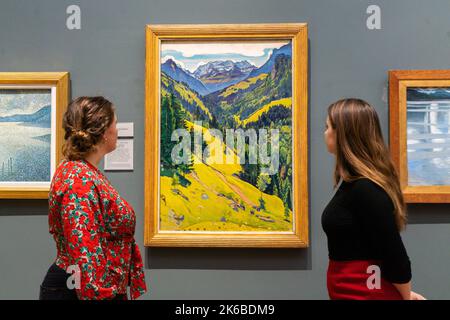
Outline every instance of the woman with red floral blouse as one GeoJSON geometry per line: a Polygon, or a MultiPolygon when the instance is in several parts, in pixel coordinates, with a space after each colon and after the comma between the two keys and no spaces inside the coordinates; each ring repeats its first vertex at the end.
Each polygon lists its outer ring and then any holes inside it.
{"type": "Polygon", "coordinates": [[[130,298],[134,300],[146,292],[146,287],[142,260],[139,249],[134,239],[136,218],[133,209],[127,201],[121,197],[105,176],[97,167],[101,159],[116,148],[117,138],[116,117],[113,104],[102,97],[79,97],[70,104],[63,120],[63,125],[65,132],[65,144],[63,150],[65,160],[60,163],[54,174],[49,195],[49,230],[56,242],[57,254],[56,260],[49,269],[40,289],[40,299],[113,299],[118,300],[127,299],[127,287],[130,286],[130,298]]]}

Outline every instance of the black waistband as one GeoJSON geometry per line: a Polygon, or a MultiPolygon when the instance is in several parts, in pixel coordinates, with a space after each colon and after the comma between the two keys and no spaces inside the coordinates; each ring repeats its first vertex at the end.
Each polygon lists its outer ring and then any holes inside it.
{"type": "MultiPolygon", "coordinates": [[[[67,285],[67,280],[71,275],[63,269],[58,267],[54,262],[49,268],[41,286],[47,288],[58,288],[62,290],[66,290],[69,292],[67,285]]],[[[113,300],[126,300],[126,294],[117,294],[113,300]]],[[[69,291],[74,294],[76,293],[72,290],[69,291]]]]}
{"type": "Polygon", "coordinates": [[[68,273],[67,274],[65,270],[59,267],[54,263],[49,267],[49,268],[45,277],[43,281],[42,285],[46,287],[66,287],[67,285],[67,279],[72,275],[68,273]]]}

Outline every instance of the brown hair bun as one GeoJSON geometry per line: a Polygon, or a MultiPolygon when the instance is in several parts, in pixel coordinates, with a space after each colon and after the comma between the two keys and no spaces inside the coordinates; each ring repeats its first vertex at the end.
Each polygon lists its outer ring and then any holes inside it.
{"type": "Polygon", "coordinates": [[[92,152],[101,140],[103,135],[113,122],[115,117],[115,112],[113,104],[108,100],[100,95],[96,97],[78,97],[69,104],[68,108],[63,117],[63,128],[65,131],[65,143],[63,147],[63,154],[67,160],[77,160],[84,159],[88,153],[92,152]]]}

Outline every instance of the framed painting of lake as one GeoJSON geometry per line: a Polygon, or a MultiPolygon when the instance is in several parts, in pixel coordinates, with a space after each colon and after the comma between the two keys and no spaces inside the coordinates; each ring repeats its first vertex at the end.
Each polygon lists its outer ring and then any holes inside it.
{"type": "Polygon", "coordinates": [[[307,61],[307,25],[300,23],[284,24],[198,25],[148,25],[146,32],[146,117],[145,142],[145,246],[211,247],[308,247],[308,233],[307,61]]]}
{"type": "Polygon", "coordinates": [[[406,202],[417,203],[450,203],[450,70],[394,70],[389,72],[390,102],[390,143],[392,156],[398,170],[401,184],[406,202]]]}
{"type": "Polygon", "coordinates": [[[61,151],[63,138],[62,127],[62,114],[68,103],[68,73],[62,72],[49,73],[43,72],[24,73],[0,72],[0,198],[43,198],[47,198],[52,176],[57,164],[61,159],[61,151]]]}

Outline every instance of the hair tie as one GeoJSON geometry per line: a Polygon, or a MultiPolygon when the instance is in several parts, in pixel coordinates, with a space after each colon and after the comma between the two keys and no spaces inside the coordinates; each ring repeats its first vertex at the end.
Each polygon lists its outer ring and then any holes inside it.
{"type": "Polygon", "coordinates": [[[80,136],[84,138],[88,138],[89,136],[85,131],[81,130],[73,130],[73,133],[76,135],[80,136]]]}

